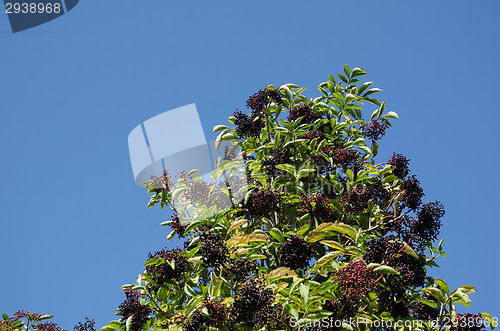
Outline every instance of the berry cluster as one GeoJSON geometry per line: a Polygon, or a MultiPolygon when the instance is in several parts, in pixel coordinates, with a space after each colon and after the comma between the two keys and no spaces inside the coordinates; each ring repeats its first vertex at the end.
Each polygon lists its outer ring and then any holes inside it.
{"type": "Polygon", "coordinates": [[[86,320],[84,323],[80,322],[76,325],[74,327],[74,331],[96,331],[94,325],[95,327],[95,321],[92,319],[88,319],[86,316],[85,319],[86,320]]]}
{"type": "Polygon", "coordinates": [[[252,327],[257,326],[261,327],[273,325],[279,315],[281,310],[279,306],[273,305],[274,297],[273,293],[265,288],[264,284],[260,281],[256,280],[250,280],[241,286],[237,291],[231,310],[231,314],[233,318],[233,322],[252,327]]]}
{"type": "Polygon", "coordinates": [[[273,211],[277,209],[280,199],[279,194],[271,190],[263,189],[260,189],[253,191],[248,201],[247,202],[246,207],[252,215],[259,216],[268,216],[273,211]]]}
{"type": "Polygon", "coordinates": [[[203,259],[203,265],[206,267],[214,267],[224,263],[228,260],[229,254],[224,242],[219,234],[211,231],[207,231],[200,234],[200,240],[202,244],[198,252],[199,252],[203,259]]]}
{"type": "Polygon", "coordinates": [[[344,193],[342,200],[342,204],[347,212],[354,213],[360,212],[368,207],[368,201],[370,200],[371,194],[370,190],[363,188],[359,188],[355,186],[344,193]]]}
{"type": "Polygon", "coordinates": [[[405,217],[399,230],[400,234],[404,237],[405,241],[411,242],[413,247],[419,250],[423,251],[428,241],[436,240],[439,234],[441,226],[442,225],[440,219],[445,215],[444,207],[440,202],[436,201],[423,204],[418,210],[418,218],[409,217],[405,217]]]}
{"type": "Polygon", "coordinates": [[[439,308],[433,308],[426,304],[421,302],[417,302],[411,309],[410,307],[410,314],[416,319],[428,321],[437,319],[439,316],[439,308]]]}
{"type": "Polygon", "coordinates": [[[232,260],[230,265],[227,270],[232,274],[233,279],[237,282],[243,282],[249,277],[251,273],[256,273],[258,270],[258,265],[257,261],[250,261],[245,258],[238,258],[232,260]]]}
{"type": "Polygon", "coordinates": [[[423,190],[420,186],[420,182],[414,177],[416,176],[411,176],[403,181],[401,185],[401,189],[403,192],[401,196],[401,199],[405,206],[412,210],[416,210],[420,206],[422,198],[424,195],[423,190]]]}
{"type": "Polygon", "coordinates": [[[396,289],[406,290],[409,287],[418,287],[424,286],[426,278],[426,271],[424,267],[425,258],[422,257],[418,260],[412,256],[404,253],[403,254],[390,262],[389,265],[399,272],[399,275],[392,275],[391,286],[396,289]]]}
{"type": "Polygon", "coordinates": [[[126,297],[125,301],[120,304],[118,308],[118,315],[123,316],[123,324],[131,316],[131,325],[130,329],[133,331],[139,331],[147,320],[152,311],[151,308],[141,304],[139,300],[141,294],[137,291],[129,289],[124,290],[126,297]]]}
{"type": "Polygon", "coordinates": [[[152,279],[154,283],[153,288],[156,288],[163,283],[182,279],[187,271],[188,267],[187,257],[184,255],[184,251],[178,248],[173,250],[163,249],[160,251],[156,251],[152,254],[148,252],[148,260],[155,258],[162,258],[166,261],[164,263],[146,266],[146,272],[152,279]],[[174,263],[174,268],[169,264],[174,263]]]}
{"type": "Polygon", "coordinates": [[[302,204],[300,208],[301,211],[312,214],[324,221],[327,222],[333,218],[335,211],[335,209],[330,205],[331,203],[330,199],[320,194],[318,194],[311,196],[301,196],[300,199],[302,204]]]}
{"type": "Polygon", "coordinates": [[[391,159],[386,163],[392,166],[394,168],[392,172],[394,175],[400,178],[404,178],[410,171],[408,167],[409,165],[409,161],[411,161],[401,154],[398,154],[394,153],[391,157],[391,159]]]}
{"type": "Polygon", "coordinates": [[[45,322],[43,323],[39,323],[35,325],[36,330],[41,331],[62,331],[62,330],[56,323],[52,322],[45,322]]]}
{"type": "Polygon", "coordinates": [[[353,262],[333,273],[334,280],[338,284],[340,293],[349,300],[354,303],[354,302],[358,303],[375,287],[375,273],[372,268],[367,268],[366,264],[360,260],[356,262],[353,262]]]}
{"type": "Polygon", "coordinates": [[[262,165],[264,166],[264,170],[267,175],[271,177],[275,177],[279,175],[280,174],[280,170],[275,166],[279,164],[291,163],[291,161],[286,151],[281,151],[275,148],[272,152],[270,157],[262,161],[262,165]]]}
{"type": "Polygon", "coordinates": [[[285,266],[292,270],[301,269],[308,269],[309,263],[315,252],[313,248],[313,244],[307,242],[303,239],[297,236],[298,235],[294,235],[289,238],[283,243],[279,246],[278,250],[281,260],[285,266]]]}
{"type": "Polygon", "coordinates": [[[270,100],[271,100],[278,104],[281,104],[281,100],[282,98],[280,94],[277,90],[272,91],[267,89],[263,90],[260,90],[256,93],[248,98],[246,103],[247,107],[255,111],[262,111],[262,109],[266,108],[270,100]]]}
{"type": "Polygon", "coordinates": [[[322,309],[327,311],[332,312],[331,319],[347,319],[356,315],[357,311],[357,306],[358,302],[354,301],[345,297],[341,297],[338,299],[332,299],[325,302],[322,309]]]}
{"type": "Polygon", "coordinates": [[[465,314],[457,314],[454,321],[456,325],[451,327],[449,331],[479,331],[484,330],[485,324],[484,319],[481,315],[477,314],[463,313],[465,314]]]}
{"type": "Polygon", "coordinates": [[[31,315],[34,321],[38,320],[42,315],[43,314],[36,313],[32,313],[23,309],[14,313],[14,317],[10,319],[12,320],[10,321],[16,322],[20,320],[22,318],[30,318],[29,315],[31,315]]]}
{"type": "Polygon", "coordinates": [[[198,204],[207,204],[209,200],[210,196],[210,185],[202,179],[194,180],[185,176],[184,178],[188,187],[185,194],[188,199],[192,202],[198,204]]]}
{"type": "MultiPolygon", "coordinates": [[[[334,170],[329,161],[322,155],[318,153],[312,156],[313,161],[314,161],[319,169],[319,173],[330,172],[334,170]]],[[[328,157],[329,157],[333,150],[334,149],[330,146],[323,146],[320,150],[320,152],[328,157]]]]}
{"type": "Polygon", "coordinates": [[[299,139],[306,139],[311,140],[316,138],[320,138],[322,135],[320,131],[312,131],[314,132],[309,132],[304,134],[300,136],[299,135],[299,139]]]}
{"type": "Polygon", "coordinates": [[[386,129],[389,127],[388,124],[377,119],[374,119],[364,125],[363,129],[365,136],[374,141],[378,140],[384,136],[385,134],[386,129]]]}
{"type": "Polygon", "coordinates": [[[169,192],[172,185],[169,174],[168,170],[163,169],[161,176],[159,177],[152,175],[150,177],[152,181],[150,185],[150,187],[157,193],[161,193],[159,192],[165,191],[169,192]]]}
{"type": "Polygon", "coordinates": [[[258,113],[253,113],[249,116],[245,114],[240,111],[236,111],[232,114],[235,118],[234,124],[237,126],[236,131],[239,137],[244,138],[255,137],[259,136],[261,130],[264,125],[264,121],[261,118],[258,113]]]}
{"type": "Polygon", "coordinates": [[[170,226],[179,236],[183,238],[185,235],[185,231],[188,225],[181,223],[179,216],[177,214],[173,214],[171,217],[171,221],[170,226]]]}
{"type": "Polygon", "coordinates": [[[403,249],[404,245],[402,242],[392,241],[384,237],[379,238],[371,239],[368,244],[368,249],[362,258],[368,263],[378,263],[387,262],[393,259],[396,255],[399,252],[403,249]]]}
{"type": "Polygon", "coordinates": [[[290,112],[288,117],[288,121],[295,121],[301,118],[300,123],[301,124],[308,124],[313,123],[316,119],[320,118],[311,108],[310,106],[306,104],[302,104],[293,108],[290,112]]]}
{"type": "Polygon", "coordinates": [[[367,189],[368,189],[370,193],[371,199],[373,201],[380,206],[381,206],[389,200],[390,196],[389,192],[385,189],[379,177],[377,177],[372,183],[368,185],[367,189]]]}
{"type": "Polygon", "coordinates": [[[362,168],[358,160],[359,154],[357,151],[353,151],[341,149],[334,149],[332,152],[334,161],[337,165],[341,167],[344,172],[348,169],[352,169],[354,173],[357,172],[357,169],[362,168]]]}
{"type": "Polygon", "coordinates": [[[389,312],[393,318],[405,318],[410,316],[409,305],[412,299],[412,297],[408,295],[406,291],[400,289],[394,290],[386,289],[382,289],[378,296],[378,304],[381,309],[381,312],[389,312]]]}
{"type": "Polygon", "coordinates": [[[212,327],[218,327],[218,325],[226,320],[227,314],[225,307],[220,303],[213,300],[204,301],[201,307],[198,308],[193,314],[189,322],[186,320],[183,324],[183,331],[189,331],[208,330],[212,327]],[[203,312],[204,309],[206,313],[203,312]]]}

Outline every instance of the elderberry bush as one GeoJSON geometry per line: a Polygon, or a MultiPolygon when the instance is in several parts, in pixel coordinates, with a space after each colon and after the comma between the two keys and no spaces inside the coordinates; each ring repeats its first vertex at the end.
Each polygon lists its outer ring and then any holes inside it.
{"type": "MultiPolygon", "coordinates": [[[[359,317],[373,321],[410,321],[423,323],[423,329],[480,330],[495,320],[487,313],[455,314],[459,305],[468,306],[475,287],[465,285],[451,290],[445,280],[431,277],[439,257],[445,255],[439,235],[446,211],[440,202],[426,201],[422,185],[414,171],[410,177],[410,158],[395,152],[389,160],[377,160],[379,144],[391,138],[392,121],[399,116],[385,102],[374,98],[379,89],[359,79],[367,73],[362,69],[345,66],[344,72],[319,84],[319,95],[309,99],[302,95],[304,88],[291,84],[279,86],[269,85],[247,98],[247,111],[235,110],[228,124],[215,126],[217,149],[226,143],[223,156],[216,160],[216,168],[211,175],[215,185],[202,180],[195,170],[186,172],[175,182],[168,173],[145,183],[151,196],[149,206],[169,207],[173,212],[172,220],[161,224],[171,226],[170,240],[176,235],[185,241],[183,249],[166,249],[150,254],[135,284],[124,285],[126,300],[118,308],[119,320],[111,322],[103,331],[168,330],[341,330],[337,322],[359,317]],[[470,319],[475,325],[465,325],[470,319]],[[227,179],[222,186],[220,178],[227,179]]],[[[352,330],[374,329],[370,325],[351,325],[352,330]]]]}

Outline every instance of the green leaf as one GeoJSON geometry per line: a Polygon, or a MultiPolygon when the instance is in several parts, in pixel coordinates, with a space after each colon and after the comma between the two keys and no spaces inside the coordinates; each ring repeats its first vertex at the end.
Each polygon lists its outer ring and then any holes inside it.
{"type": "Polygon", "coordinates": [[[438,304],[434,301],[426,300],[421,299],[421,300],[418,301],[421,302],[431,307],[432,308],[436,308],[438,304]]]}
{"type": "Polygon", "coordinates": [[[344,249],[342,245],[336,241],[330,240],[323,240],[319,242],[325,245],[336,250],[343,251],[344,251],[344,249]]]}
{"type": "Polygon", "coordinates": [[[283,243],[285,241],[283,235],[280,230],[276,228],[273,228],[269,230],[269,234],[274,238],[280,243],[283,243]]]}
{"type": "Polygon", "coordinates": [[[312,269],[315,270],[329,263],[329,262],[337,257],[342,254],[342,253],[338,251],[333,251],[335,252],[330,252],[325,255],[318,260],[316,262],[313,266],[312,269]]]}
{"type": "Polygon", "coordinates": [[[364,75],[368,75],[367,74],[362,68],[357,68],[357,67],[352,70],[352,74],[351,76],[352,78],[364,75]]]}
{"type": "Polygon", "coordinates": [[[371,154],[375,157],[378,153],[379,150],[378,145],[376,141],[372,141],[371,152],[372,152],[371,154]]]}
{"type": "Polygon", "coordinates": [[[397,113],[392,111],[389,112],[382,117],[387,118],[393,118],[398,119],[399,117],[397,113]]]}
{"type": "Polygon", "coordinates": [[[224,125],[217,125],[213,128],[213,132],[217,132],[225,129],[229,129],[230,128],[224,125]]]}
{"type": "Polygon", "coordinates": [[[3,319],[6,320],[10,320],[9,316],[7,314],[3,313],[2,312],[3,319]]]}
{"type": "Polygon", "coordinates": [[[348,81],[346,77],[341,74],[337,74],[337,75],[341,81],[347,84],[348,81]]]}
{"type": "Polygon", "coordinates": [[[498,326],[498,318],[493,319],[491,315],[487,313],[481,313],[481,316],[486,320],[489,322],[491,329],[492,330],[498,326]]]}
{"type": "Polygon", "coordinates": [[[434,279],[434,280],[440,289],[446,293],[447,294],[449,294],[449,288],[446,282],[442,279],[436,279],[438,278],[434,279]]]}
{"type": "Polygon", "coordinates": [[[299,291],[301,295],[304,306],[306,306],[307,308],[309,301],[309,286],[303,283],[299,285],[299,291]]]}
{"type": "Polygon", "coordinates": [[[381,266],[374,268],[374,271],[378,274],[395,274],[399,275],[399,272],[391,267],[385,265],[381,265],[381,266]]]}
{"type": "Polygon", "coordinates": [[[312,231],[306,236],[305,241],[310,242],[315,242],[332,235],[332,232],[336,232],[340,233],[345,234],[353,239],[357,239],[356,238],[357,231],[349,225],[339,222],[333,223],[324,223],[320,224],[317,228],[312,231]]]}
{"type": "Polygon", "coordinates": [[[188,295],[193,297],[197,296],[197,294],[187,283],[185,284],[184,285],[184,292],[188,295]]]}
{"type": "Polygon", "coordinates": [[[280,267],[270,272],[267,276],[268,282],[272,282],[279,279],[295,277],[298,275],[293,271],[285,267],[280,267]]]}
{"type": "Polygon", "coordinates": [[[365,97],[374,93],[377,93],[382,91],[381,89],[377,88],[373,88],[367,91],[367,92],[363,94],[363,97],[365,97]]]}
{"type": "Polygon", "coordinates": [[[245,219],[241,219],[243,220],[240,220],[233,222],[230,226],[227,231],[227,233],[229,233],[233,230],[239,227],[248,222],[249,221],[245,219]]]}
{"type": "Polygon", "coordinates": [[[426,287],[428,288],[424,288],[421,290],[431,295],[438,300],[438,302],[444,303],[446,300],[446,299],[442,291],[439,289],[435,287],[426,287]]]}
{"type": "Polygon", "coordinates": [[[373,82],[366,82],[362,84],[359,88],[357,92],[358,95],[361,95],[367,88],[373,84],[373,82]]]}
{"type": "Polygon", "coordinates": [[[343,66],[344,70],[344,71],[346,75],[346,77],[350,77],[351,75],[351,71],[349,66],[345,65],[343,66]]]}
{"type": "Polygon", "coordinates": [[[132,320],[134,315],[132,315],[128,317],[126,321],[126,331],[132,331],[132,320]]]}

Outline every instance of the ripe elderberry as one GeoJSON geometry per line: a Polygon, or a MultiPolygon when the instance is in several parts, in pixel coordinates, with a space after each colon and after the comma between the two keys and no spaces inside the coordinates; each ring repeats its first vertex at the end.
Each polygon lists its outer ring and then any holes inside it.
{"type": "Polygon", "coordinates": [[[124,290],[126,297],[125,301],[120,304],[118,308],[118,315],[122,316],[124,325],[127,319],[132,316],[131,321],[131,331],[139,331],[147,320],[152,311],[151,308],[141,304],[139,300],[141,294],[137,291],[129,289],[124,290]]]}
{"type": "Polygon", "coordinates": [[[171,221],[170,226],[179,236],[180,237],[184,238],[185,236],[185,231],[188,225],[181,223],[180,219],[177,214],[173,214],[171,217],[171,221]]]}
{"type": "Polygon", "coordinates": [[[229,254],[228,250],[225,244],[220,235],[216,233],[211,231],[207,231],[200,234],[200,241],[202,244],[199,250],[200,255],[202,256],[203,260],[202,264],[206,267],[214,267],[224,263],[228,260],[229,254]]]}
{"type": "Polygon", "coordinates": [[[357,151],[353,151],[341,149],[334,149],[332,152],[333,157],[336,164],[341,167],[344,172],[346,172],[348,168],[354,171],[352,172],[357,172],[357,170],[361,168],[361,166],[358,160],[359,154],[357,151]]]}
{"type": "Polygon", "coordinates": [[[411,176],[403,181],[401,185],[401,189],[403,192],[401,196],[402,201],[408,208],[412,210],[416,210],[420,206],[422,198],[424,195],[423,190],[420,186],[420,182],[416,178],[415,176],[411,176]]]}
{"type": "Polygon", "coordinates": [[[347,319],[356,315],[358,302],[355,300],[347,298],[343,296],[338,299],[332,299],[325,302],[322,309],[327,311],[332,312],[331,318],[335,320],[342,319],[347,319]]]}
{"type": "Polygon", "coordinates": [[[368,202],[370,199],[371,195],[369,190],[364,188],[359,188],[355,186],[344,193],[342,200],[342,204],[347,212],[352,213],[357,213],[363,210],[368,207],[368,202]]]}
{"type": "Polygon", "coordinates": [[[152,181],[150,185],[151,189],[152,187],[156,193],[159,193],[165,191],[170,192],[170,187],[172,186],[172,182],[170,180],[170,176],[168,170],[163,169],[161,176],[159,177],[152,175],[150,177],[152,181]]]}
{"type": "Polygon", "coordinates": [[[374,119],[364,125],[362,129],[363,129],[365,136],[374,141],[378,140],[384,136],[386,130],[389,126],[388,124],[378,119],[374,119]]]}
{"type": "Polygon", "coordinates": [[[259,216],[269,216],[270,213],[278,208],[278,204],[280,200],[279,194],[271,190],[263,189],[260,189],[253,191],[247,202],[246,207],[252,215],[259,216]]]}
{"type": "Polygon", "coordinates": [[[209,300],[204,302],[193,314],[190,321],[185,320],[183,324],[183,331],[189,331],[208,330],[212,327],[218,327],[219,323],[224,323],[227,317],[227,313],[225,307],[221,303],[214,300],[209,300]],[[208,314],[203,313],[204,309],[208,314]]]}
{"type": "Polygon", "coordinates": [[[320,194],[309,196],[300,196],[301,204],[300,210],[304,212],[309,213],[326,222],[327,222],[333,218],[335,211],[335,209],[330,205],[331,201],[328,197],[320,194]]]}
{"type": "Polygon", "coordinates": [[[396,176],[400,178],[404,178],[410,171],[408,167],[409,163],[410,160],[401,154],[398,154],[394,153],[391,157],[391,159],[386,163],[395,168],[391,172],[396,176]]]}
{"type": "Polygon", "coordinates": [[[299,269],[307,269],[312,258],[315,252],[312,243],[308,243],[303,239],[297,236],[298,235],[294,235],[289,238],[283,243],[279,246],[278,250],[281,260],[285,266],[292,270],[299,269]]]}
{"type": "Polygon", "coordinates": [[[256,273],[258,270],[258,265],[257,261],[250,261],[245,258],[238,258],[232,260],[230,266],[229,264],[228,270],[232,275],[233,280],[237,282],[243,282],[249,277],[251,273],[256,273]]]}
{"type": "Polygon", "coordinates": [[[322,136],[320,131],[312,131],[314,132],[309,132],[304,134],[300,136],[299,135],[299,139],[306,139],[311,140],[317,138],[321,138],[321,136],[322,136]]]}
{"type": "Polygon", "coordinates": [[[262,327],[272,325],[280,311],[279,306],[273,305],[274,297],[273,293],[265,288],[264,284],[260,281],[256,280],[250,280],[242,285],[236,292],[235,298],[231,310],[231,314],[233,318],[233,322],[243,325],[248,325],[251,327],[258,326],[262,327]]]}
{"type": "Polygon", "coordinates": [[[273,101],[278,104],[281,104],[281,100],[282,98],[280,93],[276,90],[273,91],[266,89],[260,90],[256,93],[248,98],[246,103],[247,107],[255,111],[262,111],[262,109],[267,107],[269,100],[273,101]]]}
{"type": "Polygon", "coordinates": [[[316,119],[320,118],[311,108],[310,106],[306,104],[302,104],[293,108],[290,112],[288,117],[288,121],[295,121],[301,118],[300,124],[308,124],[313,123],[316,119]]]}
{"type": "Polygon", "coordinates": [[[338,284],[340,293],[349,300],[358,303],[375,287],[375,273],[372,268],[367,268],[364,262],[360,261],[353,262],[333,273],[333,277],[335,281],[338,284]]]}
{"type": "Polygon", "coordinates": [[[253,113],[249,116],[245,114],[240,111],[236,111],[232,114],[235,118],[234,124],[237,126],[236,131],[238,135],[242,138],[256,137],[259,136],[261,130],[264,125],[264,122],[261,117],[257,118],[258,114],[253,115],[253,113]]]}
{"type": "Polygon", "coordinates": [[[275,148],[272,152],[270,157],[262,161],[262,165],[264,166],[264,170],[267,175],[271,177],[275,177],[279,175],[280,171],[276,166],[276,165],[281,164],[291,163],[291,159],[288,157],[288,153],[285,151],[281,151],[275,148]]]}
{"type": "Polygon", "coordinates": [[[177,248],[172,250],[164,249],[156,251],[152,254],[148,252],[148,260],[155,258],[163,258],[166,262],[159,264],[146,266],[146,272],[152,279],[154,283],[152,285],[154,289],[158,288],[161,284],[182,279],[187,271],[188,267],[187,257],[184,255],[184,251],[177,248]],[[174,268],[169,264],[174,263],[174,268]]]}
{"type": "Polygon", "coordinates": [[[86,317],[85,316],[85,321],[84,323],[80,322],[76,325],[74,327],[74,331],[96,331],[94,327],[95,326],[95,322],[93,319],[89,319],[86,317]]]}
{"type": "Polygon", "coordinates": [[[404,243],[401,242],[391,241],[388,238],[383,237],[371,239],[368,243],[368,248],[366,252],[363,257],[366,263],[378,263],[387,262],[393,259],[399,251],[400,252],[404,247],[404,243]]]}
{"type": "Polygon", "coordinates": [[[410,314],[415,318],[422,320],[428,321],[437,319],[439,316],[439,311],[440,311],[438,307],[433,308],[426,304],[421,302],[417,302],[411,309],[410,307],[410,314]]]}
{"type": "Polygon", "coordinates": [[[41,331],[62,331],[62,330],[56,323],[52,322],[46,322],[42,323],[39,323],[35,325],[34,326],[36,330],[41,331]]]}

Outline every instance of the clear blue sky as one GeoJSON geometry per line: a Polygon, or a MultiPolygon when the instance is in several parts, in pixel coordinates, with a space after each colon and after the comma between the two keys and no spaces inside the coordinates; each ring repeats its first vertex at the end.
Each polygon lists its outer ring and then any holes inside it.
{"type": "Polygon", "coordinates": [[[442,233],[448,257],[439,261],[442,267],[431,272],[434,277],[444,276],[452,288],[465,284],[475,285],[479,293],[473,294],[471,310],[499,316],[498,258],[500,225],[498,214],[498,146],[500,51],[499,1],[285,1],[228,1],[102,0],[81,2],[70,13],[37,28],[12,35],[6,15],[0,12],[0,109],[1,113],[0,216],[0,311],[10,314],[19,309],[52,314],[61,326],[68,329],[86,316],[94,318],[99,328],[114,318],[114,310],[124,299],[120,286],[134,281],[150,251],[178,244],[166,242],[167,229],[157,225],[171,216],[157,208],[147,210],[148,194],[135,184],[128,155],[127,136],[132,129],[145,120],[170,109],[195,102],[208,139],[213,139],[212,126],[223,123],[236,108],[243,109],[247,97],[266,85],[292,82],[309,88],[307,96],[314,96],[318,84],[341,70],[343,64],[362,67],[371,75],[363,77],[385,91],[378,96],[387,101],[387,109],[398,112],[401,118],[382,140],[378,161],[385,162],[394,151],[410,157],[412,171],[421,181],[428,201],[441,200],[447,209],[442,233]]]}

